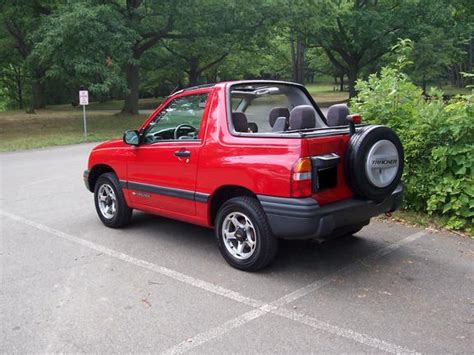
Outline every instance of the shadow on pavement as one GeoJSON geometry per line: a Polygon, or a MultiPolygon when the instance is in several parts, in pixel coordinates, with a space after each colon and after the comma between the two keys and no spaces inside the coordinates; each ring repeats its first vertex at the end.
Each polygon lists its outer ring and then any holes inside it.
{"type": "MultiPolygon", "coordinates": [[[[322,242],[314,240],[280,240],[279,251],[273,263],[265,269],[258,272],[258,275],[272,278],[276,276],[281,277],[287,276],[308,278],[323,277],[330,273],[338,270],[349,264],[367,256],[388,245],[386,235],[382,238],[374,238],[373,233],[367,237],[364,229],[353,236],[347,236],[322,242]]],[[[212,258],[217,268],[226,265],[216,245],[213,230],[183,222],[138,212],[134,212],[132,223],[126,230],[128,234],[133,231],[176,249],[183,249],[187,253],[192,254],[193,258],[212,258]]],[[[363,267],[364,272],[370,272],[370,267],[363,267]]]]}

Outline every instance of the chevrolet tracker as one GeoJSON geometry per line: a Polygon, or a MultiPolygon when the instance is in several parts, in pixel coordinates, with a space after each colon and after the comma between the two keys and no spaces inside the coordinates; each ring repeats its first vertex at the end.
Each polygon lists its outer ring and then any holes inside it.
{"type": "Polygon", "coordinates": [[[298,84],[276,81],[237,81],[185,89],[170,95],[150,116],[139,129],[125,132],[122,140],[114,140],[99,145],[92,150],[84,177],[87,188],[94,193],[95,206],[99,217],[106,226],[114,228],[123,227],[130,221],[133,209],[214,228],[218,246],[223,256],[230,265],[243,270],[257,270],[269,264],[276,255],[279,239],[328,238],[354,234],[369,223],[371,217],[396,210],[402,202],[403,186],[401,182],[404,160],[402,144],[393,130],[385,126],[361,124],[359,115],[350,115],[347,105],[330,106],[326,118],[306,89],[298,84]]]}

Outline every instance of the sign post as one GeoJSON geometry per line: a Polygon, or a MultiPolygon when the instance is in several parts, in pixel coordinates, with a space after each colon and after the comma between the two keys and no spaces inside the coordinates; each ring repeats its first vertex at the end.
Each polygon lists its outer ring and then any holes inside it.
{"type": "Polygon", "coordinates": [[[88,90],[80,90],[79,93],[79,104],[82,105],[83,109],[83,117],[84,131],[84,135],[86,142],[87,140],[87,130],[86,111],[85,106],[89,104],[88,90]]]}

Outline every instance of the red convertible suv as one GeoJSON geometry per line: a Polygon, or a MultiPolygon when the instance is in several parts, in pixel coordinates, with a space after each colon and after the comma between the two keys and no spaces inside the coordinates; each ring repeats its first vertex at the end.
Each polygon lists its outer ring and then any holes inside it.
{"type": "Polygon", "coordinates": [[[94,193],[95,206],[99,217],[106,226],[116,228],[126,225],[135,209],[208,227],[214,229],[220,251],[229,264],[243,270],[257,270],[269,264],[276,254],[279,239],[326,238],[353,234],[369,223],[371,217],[396,210],[402,202],[403,186],[401,179],[403,168],[403,149],[397,136],[389,127],[361,124],[359,115],[350,115],[346,105],[335,105],[329,108],[326,118],[303,85],[279,81],[236,81],[190,88],[173,93],[155,110],[139,129],[125,132],[123,139],[102,143],[92,150],[84,177],[87,188],[94,193]]]}

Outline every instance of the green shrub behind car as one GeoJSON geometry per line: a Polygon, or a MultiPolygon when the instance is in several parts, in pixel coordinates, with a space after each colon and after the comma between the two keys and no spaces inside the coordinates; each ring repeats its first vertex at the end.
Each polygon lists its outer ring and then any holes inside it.
{"type": "Polygon", "coordinates": [[[351,101],[352,111],[362,113],[364,122],[388,125],[397,132],[405,148],[405,171],[403,179],[406,184],[405,209],[448,216],[446,227],[453,229],[463,229],[472,234],[474,213],[474,94],[455,97],[448,102],[444,102],[442,93],[438,90],[431,90],[428,100],[423,96],[421,89],[414,85],[400,69],[385,66],[379,75],[370,75],[367,81],[361,81],[357,83],[358,96],[351,101]]]}

